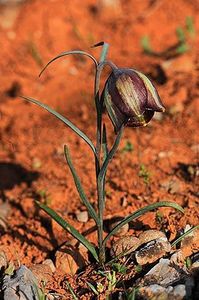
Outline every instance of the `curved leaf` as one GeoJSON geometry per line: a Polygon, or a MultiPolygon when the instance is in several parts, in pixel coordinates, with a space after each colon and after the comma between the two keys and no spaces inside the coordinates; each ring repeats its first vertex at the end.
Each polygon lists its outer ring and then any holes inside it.
{"type": "Polygon", "coordinates": [[[80,137],[89,145],[92,150],[95,156],[95,147],[92,142],[82,131],[66,118],[64,117],[60,114],[51,108],[47,105],[43,103],[39,102],[39,101],[29,97],[25,97],[24,96],[20,97],[27,101],[35,104],[45,109],[56,117],[64,123],[70,128],[80,137]]]}
{"type": "Polygon", "coordinates": [[[172,248],[176,245],[188,235],[190,234],[195,230],[199,228],[199,225],[195,225],[197,226],[191,228],[187,231],[174,241],[171,245],[172,248]]]}
{"type": "Polygon", "coordinates": [[[47,206],[48,205],[43,204],[38,201],[36,201],[37,205],[43,210],[53,219],[63,228],[88,249],[93,256],[97,262],[99,261],[97,253],[93,245],[80,233],[71,225],[61,217],[52,209],[47,206]]]}
{"type": "Polygon", "coordinates": [[[112,235],[116,233],[120,228],[134,219],[138,218],[139,217],[145,213],[160,207],[171,207],[176,209],[183,213],[184,213],[184,211],[182,207],[175,203],[174,202],[162,201],[163,202],[158,202],[144,207],[131,214],[125,218],[113,228],[111,232],[106,236],[103,242],[103,245],[105,245],[112,235]]]}
{"type": "Polygon", "coordinates": [[[64,151],[65,157],[70,169],[73,176],[74,181],[80,197],[83,203],[86,207],[91,217],[95,220],[96,224],[99,224],[99,220],[97,215],[93,207],[89,201],[88,202],[87,196],[86,196],[82,186],[79,178],[77,174],[71,159],[68,147],[65,144],[64,146],[64,151]]]}
{"type": "Polygon", "coordinates": [[[73,51],[69,51],[63,52],[58,55],[49,61],[46,65],[42,70],[39,75],[40,77],[42,74],[51,63],[60,58],[68,55],[83,55],[88,57],[91,58],[95,65],[96,69],[97,69],[98,64],[96,59],[90,54],[84,51],[79,50],[75,50],[73,51]]]}

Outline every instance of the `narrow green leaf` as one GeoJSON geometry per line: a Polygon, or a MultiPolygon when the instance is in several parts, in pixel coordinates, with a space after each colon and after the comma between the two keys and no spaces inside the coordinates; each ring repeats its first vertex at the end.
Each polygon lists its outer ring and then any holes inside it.
{"type": "Polygon", "coordinates": [[[75,293],[74,290],[68,281],[67,282],[66,278],[64,282],[66,283],[68,289],[72,296],[73,300],[78,300],[78,298],[75,293]]]}
{"type": "Polygon", "coordinates": [[[184,213],[184,211],[182,207],[175,203],[174,202],[162,201],[163,202],[158,202],[144,207],[131,214],[125,218],[113,228],[113,229],[105,238],[103,242],[103,245],[105,245],[112,235],[116,233],[121,227],[133,220],[139,217],[145,213],[160,207],[171,207],[176,209],[183,213],[184,213]]]}
{"type": "Polygon", "coordinates": [[[89,287],[93,292],[94,294],[98,296],[99,294],[99,293],[96,288],[95,288],[93,284],[92,284],[87,281],[86,282],[89,287]]]}
{"type": "Polygon", "coordinates": [[[102,139],[102,144],[103,158],[103,162],[105,161],[108,155],[108,150],[107,139],[106,128],[105,124],[103,124],[102,139]]]}
{"type": "Polygon", "coordinates": [[[83,55],[88,57],[91,58],[95,65],[96,69],[97,69],[98,64],[96,59],[90,54],[84,51],[79,50],[75,50],[73,51],[69,51],[63,52],[58,55],[48,62],[44,68],[42,70],[39,75],[40,77],[42,74],[51,63],[60,58],[68,55],[83,55]]]}
{"type": "Polygon", "coordinates": [[[172,248],[176,245],[188,235],[190,234],[195,230],[199,228],[199,225],[196,226],[191,228],[187,231],[174,241],[171,245],[172,248]]]}
{"type": "Polygon", "coordinates": [[[194,37],[195,35],[195,29],[194,20],[192,16],[187,16],[186,19],[186,29],[189,33],[191,37],[194,37]]]}
{"type": "Polygon", "coordinates": [[[43,103],[39,102],[39,101],[29,97],[25,97],[23,96],[20,98],[22,98],[27,101],[35,104],[45,109],[49,112],[56,117],[65,124],[71,129],[81,138],[89,145],[92,150],[95,156],[95,147],[92,142],[82,131],[66,118],[64,117],[60,114],[51,108],[47,105],[43,103]]]}
{"type": "Polygon", "coordinates": [[[141,45],[144,51],[144,52],[148,53],[152,53],[153,51],[151,45],[149,36],[146,35],[142,37],[141,40],[141,45]]]}
{"type": "Polygon", "coordinates": [[[43,204],[38,201],[36,201],[37,205],[43,210],[53,219],[63,228],[67,231],[76,239],[86,247],[90,252],[93,256],[97,262],[99,261],[97,253],[93,245],[80,233],[71,225],[65,220],[57,214],[54,210],[43,204]]]}
{"type": "Polygon", "coordinates": [[[176,34],[179,41],[179,42],[184,43],[185,43],[186,39],[184,31],[182,27],[177,27],[176,30],[176,34]]]}
{"type": "Polygon", "coordinates": [[[94,209],[90,202],[88,201],[87,196],[86,196],[82,186],[79,178],[77,174],[71,159],[68,147],[65,144],[64,147],[64,151],[65,157],[70,169],[73,176],[74,181],[78,192],[81,199],[83,203],[86,207],[91,217],[95,220],[96,224],[99,224],[99,220],[97,214],[94,209]]]}

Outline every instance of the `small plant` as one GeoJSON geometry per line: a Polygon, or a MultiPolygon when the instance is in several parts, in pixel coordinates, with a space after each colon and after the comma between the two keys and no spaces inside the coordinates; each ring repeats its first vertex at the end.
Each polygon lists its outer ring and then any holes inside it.
{"type": "Polygon", "coordinates": [[[34,283],[34,287],[38,298],[38,300],[46,300],[47,299],[44,291],[42,287],[42,289],[40,288],[35,284],[34,283]]]}
{"type": "Polygon", "coordinates": [[[112,263],[112,266],[113,270],[117,272],[118,273],[122,274],[126,274],[126,273],[128,269],[129,268],[124,265],[125,264],[118,263],[112,263]]]}
{"type": "MultiPolygon", "coordinates": [[[[87,209],[90,216],[94,221],[96,225],[98,235],[97,248],[66,220],[45,204],[37,201],[38,206],[43,210],[70,234],[87,248],[99,264],[103,267],[106,260],[106,245],[108,241],[121,227],[149,211],[162,207],[171,207],[183,212],[183,209],[175,203],[166,201],[154,203],[140,209],[123,218],[105,237],[103,237],[104,215],[106,202],[105,200],[106,174],[108,166],[118,148],[123,132],[125,127],[141,127],[146,126],[153,116],[155,111],[164,111],[164,107],[155,88],[149,79],[143,74],[137,70],[125,68],[119,68],[110,61],[106,60],[109,44],[102,42],[95,45],[94,47],[102,46],[99,62],[90,54],[86,52],[77,50],[64,52],[52,59],[44,68],[41,73],[54,61],[62,57],[70,55],[82,55],[91,59],[94,64],[95,70],[94,93],[94,100],[97,114],[96,121],[96,143],[95,145],[87,135],[65,117],[48,106],[32,98],[24,97],[24,99],[37,105],[45,109],[56,117],[77,134],[88,145],[94,156],[95,162],[96,183],[97,197],[97,210],[94,209],[85,192],[73,163],[68,147],[65,144],[64,149],[65,157],[81,200],[87,209]],[[115,133],[113,145],[110,147],[106,132],[106,126],[103,120],[103,111],[106,110],[113,125],[115,133]],[[102,94],[99,89],[101,73],[106,64],[113,70],[106,81],[102,94]]],[[[110,284],[110,288],[114,286],[114,273],[111,273],[110,284]]]]}
{"type": "Polygon", "coordinates": [[[107,290],[108,294],[113,292],[117,284],[116,271],[114,270],[110,271],[110,270],[108,271],[98,271],[98,275],[99,274],[106,278],[107,282],[107,290]]]}
{"type": "Polygon", "coordinates": [[[135,266],[135,269],[136,273],[140,273],[142,270],[142,266],[138,264],[138,265],[135,266]]]}
{"type": "Polygon", "coordinates": [[[143,181],[145,185],[149,185],[150,181],[151,174],[150,173],[147,169],[145,165],[143,164],[141,164],[140,167],[139,174],[138,172],[139,177],[143,178],[143,181]]]}
{"type": "Polygon", "coordinates": [[[134,148],[133,144],[128,140],[127,140],[125,145],[122,150],[122,153],[129,152],[133,152],[134,148]]]}
{"type": "Polygon", "coordinates": [[[150,37],[146,35],[142,37],[140,42],[145,54],[153,56],[160,57],[170,58],[170,57],[182,54],[186,52],[190,49],[190,40],[194,38],[195,36],[195,30],[194,21],[192,17],[191,16],[187,16],[185,20],[185,24],[184,27],[177,27],[176,30],[177,43],[168,47],[168,48],[164,50],[159,52],[155,51],[151,45],[150,37]]]}
{"type": "Polygon", "coordinates": [[[41,191],[40,189],[37,193],[41,199],[42,199],[44,204],[49,205],[51,204],[51,197],[47,190],[43,189],[41,191]]]}

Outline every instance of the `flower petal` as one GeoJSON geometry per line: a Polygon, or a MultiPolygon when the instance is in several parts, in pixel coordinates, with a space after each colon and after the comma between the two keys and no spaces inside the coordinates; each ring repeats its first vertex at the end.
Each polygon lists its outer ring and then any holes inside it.
{"type": "Polygon", "coordinates": [[[147,108],[150,109],[154,111],[160,112],[164,112],[165,110],[165,108],[162,103],[158,93],[156,89],[153,85],[151,81],[149,80],[147,76],[146,76],[142,73],[138,71],[134,70],[143,81],[145,85],[147,92],[147,108]]]}
{"type": "Polygon", "coordinates": [[[127,126],[132,127],[143,127],[147,125],[152,118],[154,114],[154,111],[150,110],[146,110],[139,118],[135,117],[133,118],[129,118],[128,123],[127,121],[127,126]]]}
{"type": "Polygon", "coordinates": [[[128,119],[117,107],[114,103],[113,104],[112,98],[108,91],[108,89],[106,86],[103,92],[104,102],[104,103],[106,107],[109,117],[110,118],[112,122],[116,133],[120,130],[121,126],[126,123],[128,119]]]}
{"type": "Polygon", "coordinates": [[[114,103],[120,110],[123,113],[128,117],[140,115],[144,112],[147,102],[147,93],[142,79],[133,71],[129,69],[115,69],[112,73],[108,80],[108,89],[112,97],[114,103]]]}

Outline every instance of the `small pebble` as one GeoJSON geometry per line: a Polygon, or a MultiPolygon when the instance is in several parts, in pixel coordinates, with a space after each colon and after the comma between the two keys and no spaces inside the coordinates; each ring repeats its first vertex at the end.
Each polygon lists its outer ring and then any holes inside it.
{"type": "Polygon", "coordinates": [[[197,261],[193,263],[190,268],[191,273],[196,274],[194,273],[199,273],[199,261],[197,261]]]}
{"type": "Polygon", "coordinates": [[[183,267],[184,265],[184,263],[185,259],[181,250],[180,249],[178,250],[172,254],[171,258],[170,259],[171,264],[175,264],[174,265],[183,267]]]}
{"type": "MultiPolygon", "coordinates": [[[[114,235],[114,236],[118,236],[119,237],[123,236],[128,232],[129,228],[129,224],[128,223],[126,224],[119,229],[114,235]]],[[[115,221],[110,224],[109,228],[110,232],[116,225],[120,223],[120,219],[119,221],[115,221]]]]}
{"type": "Polygon", "coordinates": [[[161,185],[166,191],[172,194],[174,194],[180,191],[180,185],[179,181],[175,180],[166,180],[162,182],[161,185]]]}
{"type": "Polygon", "coordinates": [[[173,297],[173,299],[177,299],[181,300],[185,299],[186,293],[186,289],[185,285],[181,284],[177,285],[173,288],[173,290],[171,294],[173,297]]]}
{"type": "Polygon", "coordinates": [[[155,112],[154,117],[153,115],[153,119],[154,119],[158,121],[162,121],[163,119],[163,113],[159,112],[155,112]]]}
{"type": "Polygon", "coordinates": [[[49,266],[53,274],[56,270],[55,266],[52,260],[51,259],[47,259],[43,261],[42,264],[49,266]]]}
{"type": "Polygon", "coordinates": [[[158,153],[158,157],[161,158],[170,157],[174,154],[173,153],[172,151],[161,151],[158,153]]]}
{"type": "Polygon", "coordinates": [[[157,284],[152,284],[152,285],[141,287],[139,290],[139,294],[141,297],[141,299],[145,299],[162,300],[167,300],[168,298],[168,292],[171,290],[161,286],[157,284]]]}
{"type": "Polygon", "coordinates": [[[4,251],[2,249],[0,252],[0,271],[3,267],[4,269],[7,268],[8,263],[6,255],[4,251]]]}
{"type": "Polygon", "coordinates": [[[183,112],[184,108],[184,104],[182,102],[178,102],[180,103],[177,103],[170,107],[169,111],[171,115],[173,115],[183,112]]]}
{"type": "Polygon", "coordinates": [[[86,211],[81,211],[83,212],[78,212],[76,215],[76,217],[79,222],[86,223],[88,220],[88,212],[86,211]]]}

